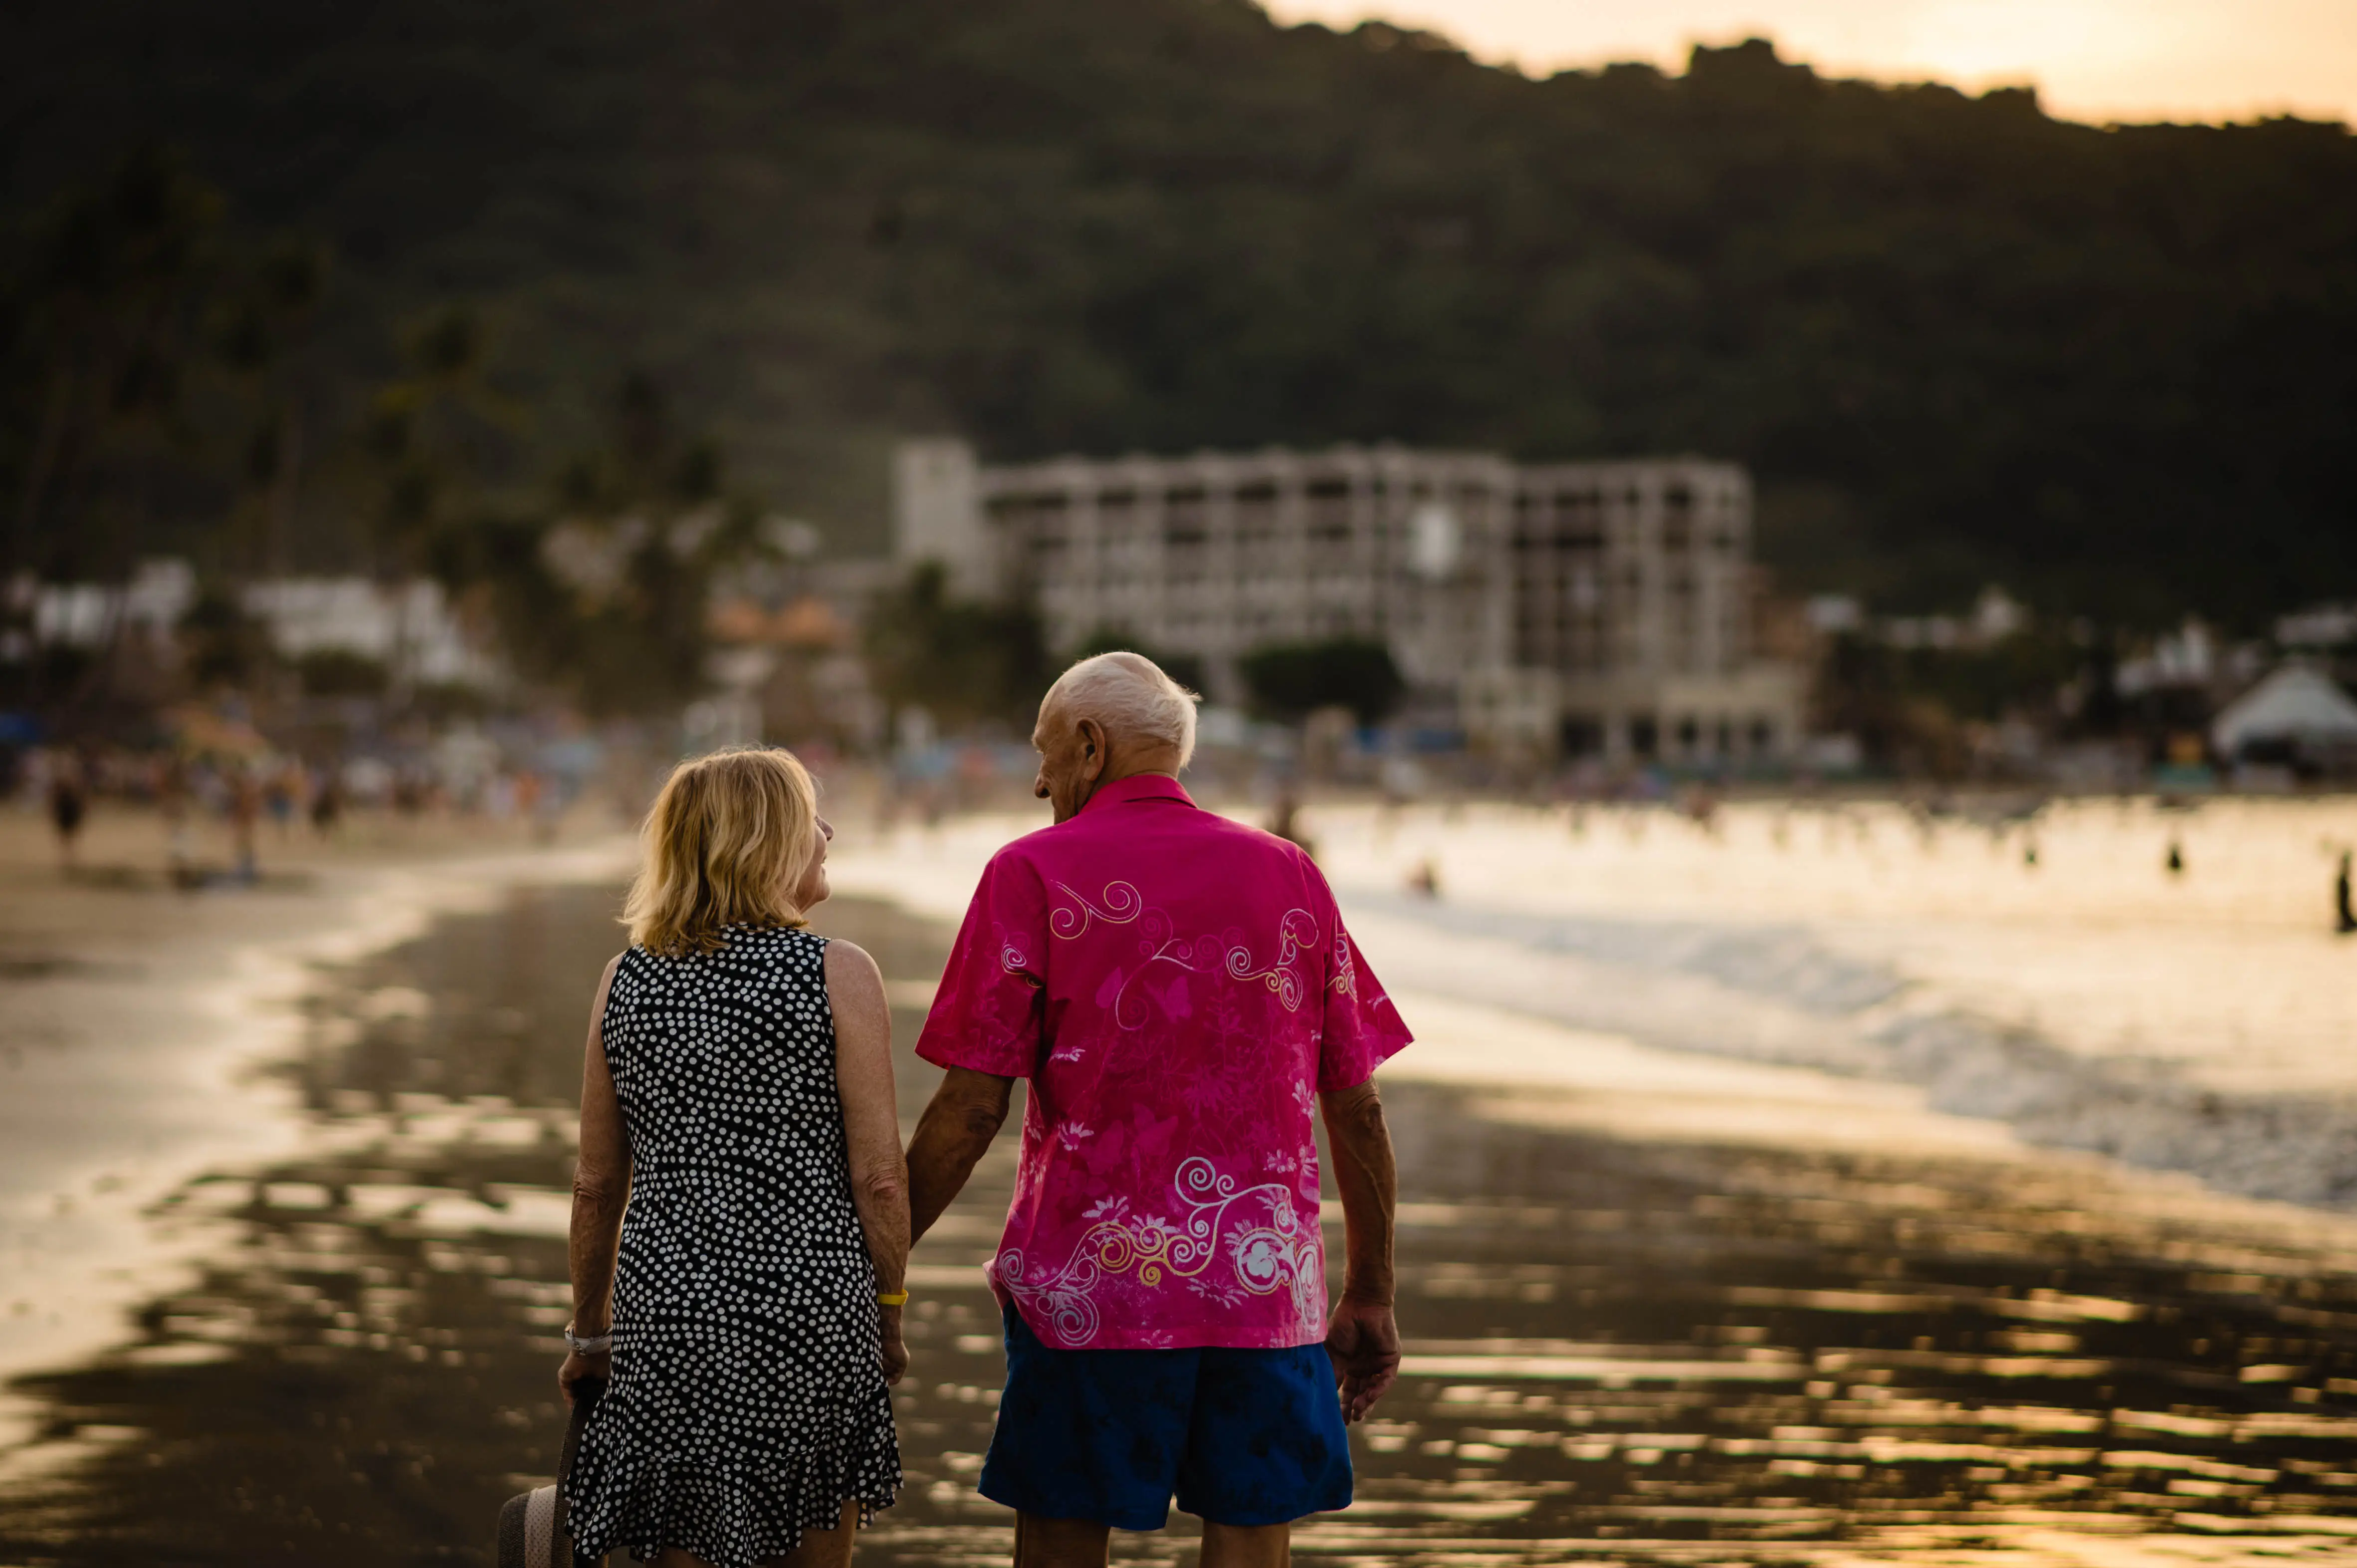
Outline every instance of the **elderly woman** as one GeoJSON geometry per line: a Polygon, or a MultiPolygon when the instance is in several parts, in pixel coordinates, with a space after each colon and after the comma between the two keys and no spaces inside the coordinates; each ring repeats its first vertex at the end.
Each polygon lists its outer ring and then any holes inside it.
{"type": "Polygon", "coordinates": [[[843,1565],[856,1529],[894,1500],[901,1475],[888,1388],[907,1368],[899,1321],[909,1229],[882,977],[866,952],[804,929],[809,910],[827,897],[825,824],[808,772],[785,750],[744,748],[704,757],[675,768],[646,819],[642,865],[625,912],[632,943],[604,972],[588,1032],[571,1241],[574,1312],[560,1381],[571,1400],[584,1379],[608,1379],[564,1486],[575,1550],[590,1558],[622,1547],[665,1568],[843,1565]]]}

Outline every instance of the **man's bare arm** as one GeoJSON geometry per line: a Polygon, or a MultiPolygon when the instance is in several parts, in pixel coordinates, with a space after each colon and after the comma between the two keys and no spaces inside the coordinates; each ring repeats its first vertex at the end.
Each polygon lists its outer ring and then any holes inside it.
{"type": "Polygon", "coordinates": [[[1004,1123],[1010,1104],[1013,1079],[960,1068],[951,1068],[925,1110],[907,1155],[913,1240],[922,1238],[965,1185],[974,1166],[1004,1123]]]}
{"type": "Polygon", "coordinates": [[[1400,1360],[1400,1343],[1394,1316],[1394,1233],[1397,1197],[1395,1161],[1378,1091],[1372,1079],[1354,1087],[1320,1094],[1320,1107],[1332,1155],[1335,1178],[1344,1210],[1347,1262],[1342,1291],[1332,1317],[1326,1347],[1334,1363],[1347,1421],[1358,1422],[1394,1381],[1400,1360]]]}

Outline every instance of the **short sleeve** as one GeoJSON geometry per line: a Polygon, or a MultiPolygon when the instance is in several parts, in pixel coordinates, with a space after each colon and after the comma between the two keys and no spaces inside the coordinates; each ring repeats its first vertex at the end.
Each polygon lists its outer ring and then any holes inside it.
{"type": "Polygon", "coordinates": [[[1369,1079],[1379,1066],[1414,1039],[1346,929],[1322,877],[1314,873],[1316,892],[1324,896],[1319,928],[1328,933],[1324,1002],[1317,1088],[1320,1093],[1353,1087],[1369,1079]]]}
{"type": "Polygon", "coordinates": [[[1046,914],[1044,895],[1035,870],[1019,856],[1002,851],[985,868],[957,937],[915,1049],[920,1058],[939,1066],[963,1068],[1000,1077],[1030,1077],[1037,1068],[1042,1035],[1046,914]]]}

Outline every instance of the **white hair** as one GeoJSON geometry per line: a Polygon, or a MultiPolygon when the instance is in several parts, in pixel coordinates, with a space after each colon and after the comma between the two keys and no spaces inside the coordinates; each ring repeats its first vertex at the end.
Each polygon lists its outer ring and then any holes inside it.
{"type": "Polygon", "coordinates": [[[1072,665],[1052,684],[1041,706],[1058,706],[1072,719],[1095,718],[1110,735],[1145,737],[1176,747],[1179,770],[1190,762],[1196,741],[1198,695],[1178,683],[1151,660],[1131,651],[1110,651],[1083,659],[1072,665]]]}

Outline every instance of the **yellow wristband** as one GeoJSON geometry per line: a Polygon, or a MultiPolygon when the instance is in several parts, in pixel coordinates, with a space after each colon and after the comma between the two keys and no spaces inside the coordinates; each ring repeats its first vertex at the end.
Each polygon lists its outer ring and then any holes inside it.
{"type": "Polygon", "coordinates": [[[876,1298],[880,1305],[899,1307],[905,1305],[909,1298],[909,1293],[905,1289],[898,1292],[890,1293],[878,1292],[876,1298]]]}

